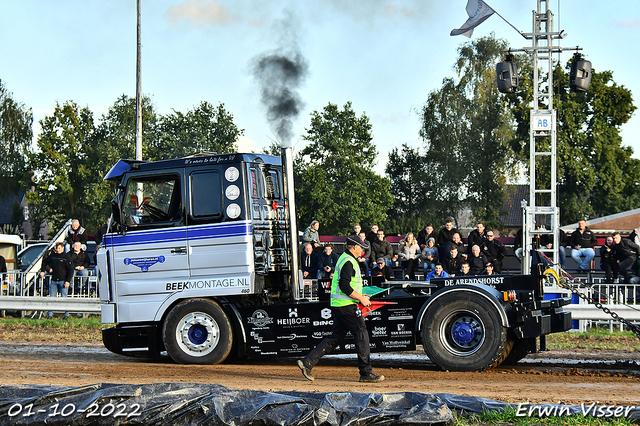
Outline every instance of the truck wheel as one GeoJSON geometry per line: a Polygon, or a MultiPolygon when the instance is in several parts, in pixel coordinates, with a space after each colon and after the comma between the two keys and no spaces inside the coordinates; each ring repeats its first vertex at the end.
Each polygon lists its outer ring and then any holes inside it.
{"type": "Polygon", "coordinates": [[[232,330],[231,323],[219,304],[207,299],[194,299],[184,301],[175,306],[168,314],[164,323],[162,333],[165,348],[172,359],[178,363],[199,364],[216,364],[225,360],[230,352],[232,344],[232,330]]]}
{"type": "Polygon", "coordinates": [[[502,325],[500,316],[493,305],[483,297],[474,293],[453,291],[438,298],[435,304],[429,307],[424,317],[422,325],[422,340],[424,349],[431,361],[444,370],[459,371],[479,371],[495,367],[501,363],[509,353],[513,344],[513,340],[507,338],[507,328],[502,325]]]}

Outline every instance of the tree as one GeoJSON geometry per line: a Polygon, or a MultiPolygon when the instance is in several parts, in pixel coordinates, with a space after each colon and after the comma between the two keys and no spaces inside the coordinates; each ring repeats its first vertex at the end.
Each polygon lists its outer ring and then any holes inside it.
{"type": "Polygon", "coordinates": [[[495,84],[495,65],[508,46],[506,42],[490,36],[463,44],[458,50],[459,56],[454,68],[458,75],[458,81],[448,78],[443,81],[442,88],[429,94],[428,99],[422,110],[422,125],[420,136],[425,142],[426,152],[421,168],[431,176],[425,188],[432,213],[442,218],[449,216],[457,217],[465,205],[470,206],[475,219],[484,221],[489,227],[501,228],[499,217],[503,212],[504,186],[516,160],[511,148],[513,122],[509,110],[495,84]]]}
{"type": "Polygon", "coordinates": [[[32,129],[33,118],[31,109],[27,109],[23,104],[16,102],[1,80],[0,82],[0,197],[4,197],[12,193],[16,194],[20,190],[22,182],[28,179],[28,170],[26,166],[33,136],[32,129]]]}
{"type": "Polygon", "coordinates": [[[421,167],[424,158],[419,149],[412,148],[403,143],[401,151],[396,147],[390,152],[385,171],[391,182],[391,192],[394,197],[394,202],[385,226],[402,234],[424,228],[424,223],[434,220],[430,215],[429,202],[427,195],[427,187],[432,176],[421,167]]]}
{"type": "Polygon", "coordinates": [[[311,124],[302,138],[310,143],[297,155],[295,179],[297,208],[299,219],[305,226],[314,219],[320,220],[324,234],[340,234],[349,232],[354,222],[371,223],[384,221],[393,201],[390,191],[390,180],[377,175],[372,170],[377,152],[372,142],[370,119],[365,115],[358,117],[348,101],[341,111],[336,104],[329,103],[322,111],[311,112],[311,124]]]}
{"type": "Polygon", "coordinates": [[[38,152],[31,156],[31,164],[34,171],[33,179],[35,190],[27,194],[28,201],[43,208],[43,212],[52,226],[57,229],[70,218],[78,218],[84,225],[89,217],[85,207],[86,189],[93,173],[90,165],[87,160],[87,146],[91,142],[94,129],[92,112],[87,108],[80,108],[74,103],[69,101],[61,106],[57,104],[52,116],[46,116],[41,122],[42,131],[37,140],[38,152]]]}
{"type": "MultiPolygon", "coordinates": [[[[590,90],[585,93],[570,92],[569,79],[570,59],[564,70],[558,63],[554,68],[554,108],[557,112],[557,161],[558,203],[560,207],[561,223],[577,222],[580,218],[599,217],[634,208],[640,201],[638,186],[640,179],[640,160],[632,158],[633,150],[622,145],[620,126],[628,121],[635,110],[631,93],[628,89],[615,83],[612,71],[598,72],[593,68],[590,90]]],[[[529,109],[521,108],[523,104],[529,105],[532,97],[532,90],[522,90],[515,96],[509,96],[518,125],[514,147],[521,147],[520,154],[521,158],[528,156],[529,125],[529,109]]],[[[532,73],[529,65],[521,75],[521,80],[528,89],[531,85],[532,73]]],[[[542,165],[537,172],[544,183],[549,181],[549,168],[542,165]]]]}
{"type": "Polygon", "coordinates": [[[160,126],[160,137],[155,156],[159,158],[175,158],[199,152],[214,152],[219,154],[235,152],[238,137],[244,135],[244,130],[237,127],[233,121],[233,115],[224,108],[225,104],[221,103],[216,107],[207,102],[203,102],[185,114],[177,111],[163,117],[160,126]]]}

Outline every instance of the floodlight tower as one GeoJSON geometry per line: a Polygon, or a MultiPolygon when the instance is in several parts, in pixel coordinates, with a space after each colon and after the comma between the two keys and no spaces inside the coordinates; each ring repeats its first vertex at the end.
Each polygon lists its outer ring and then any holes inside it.
{"type": "MultiPolygon", "coordinates": [[[[570,87],[572,91],[587,92],[591,79],[591,62],[582,59],[577,46],[569,49],[554,45],[554,41],[566,37],[564,31],[555,32],[553,26],[553,14],[549,8],[549,0],[537,0],[537,10],[533,10],[533,31],[529,33],[518,32],[525,38],[532,41],[532,46],[515,50],[532,54],[533,76],[533,98],[530,113],[529,202],[522,200],[523,216],[523,251],[522,272],[526,273],[531,261],[531,249],[535,248],[552,256],[556,263],[554,269],[558,270],[560,213],[557,203],[557,147],[556,112],[553,107],[553,65],[552,54],[566,50],[576,50],[573,60],[570,77],[570,87]],[[539,241],[542,235],[552,236],[552,248],[540,247],[539,241]],[[537,173],[540,169],[548,169],[548,177],[537,173]]],[[[497,64],[496,69],[498,89],[503,93],[512,93],[517,89],[518,83],[517,69],[510,50],[504,61],[497,64]]]]}
{"type": "Polygon", "coordinates": [[[523,33],[524,37],[532,41],[532,47],[524,50],[530,51],[533,59],[533,98],[530,113],[530,147],[529,164],[530,168],[529,197],[528,206],[523,201],[523,269],[528,268],[531,260],[531,250],[542,235],[552,235],[552,248],[540,247],[541,251],[550,253],[557,265],[559,257],[559,208],[557,204],[557,143],[556,112],[553,107],[553,67],[552,54],[561,51],[560,46],[554,46],[554,41],[565,37],[564,31],[555,32],[553,22],[554,15],[549,8],[549,0],[537,0],[537,10],[533,10],[533,33],[523,33]],[[549,170],[549,178],[543,181],[536,171],[543,168],[549,170]],[[540,71],[546,71],[546,80],[540,75],[540,71]]]}

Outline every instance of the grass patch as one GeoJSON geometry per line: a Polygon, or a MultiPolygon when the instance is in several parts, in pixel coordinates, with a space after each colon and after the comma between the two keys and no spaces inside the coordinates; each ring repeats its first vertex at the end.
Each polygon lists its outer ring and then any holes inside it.
{"type": "Polygon", "coordinates": [[[54,341],[82,342],[91,341],[102,342],[101,332],[101,328],[109,326],[101,323],[99,317],[94,316],[87,318],[77,318],[72,315],[66,321],[61,318],[47,319],[13,318],[0,318],[0,340],[21,341],[35,341],[39,340],[54,341]]]}
{"type": "Polygon", "coordinates": [[[611,332],[606,328],[601,328],[593,327],[589,331],[581,333],[573,332],[555,333],[547,336],[546,340],[548,349],[575,349],[610,350],[632,352],[640,352],[640,341],[636,335],[630,331],[626,331],[622,332],[618,331],[611,332]]]}
{"type": "Polygon", "coordinates": [[[635,423],[623,417],[606,419],[607,418],[586,417],[581,414],[559,417],[550,416],[548,417],[522,417],[516,416],[516,410],[507,410],[503,412],[495,411],[490,411],[480,414],[473,414],[468,416],[454,415],[455,426],[495,426],[509,426],[514,425],[523,426],[546,425],[562,425],[611,426],[635,425],[635,423]]]}

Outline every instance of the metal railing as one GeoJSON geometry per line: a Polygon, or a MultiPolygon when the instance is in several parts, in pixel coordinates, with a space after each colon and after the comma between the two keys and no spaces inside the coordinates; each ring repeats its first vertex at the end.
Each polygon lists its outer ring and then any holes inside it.
{"type": "Polygon", "coordinates": [[[51,311],[66,311],[76,313],[100,314],[101,310],[98,295],[98,277],[94,275],[83,277],[78,276],[74,277],[68,289],[67,297],[49,297],[49,286],[51,277],[47,275],[42,279],[37,272],[26,272],[12,271],[2,275],[2,282],[0,290],[0,311],[30,311],[34,312],[51,311]]]}

